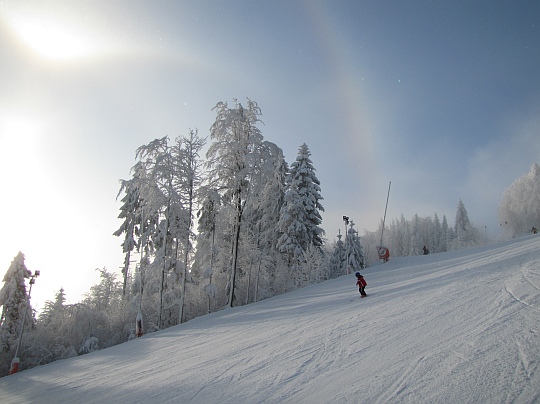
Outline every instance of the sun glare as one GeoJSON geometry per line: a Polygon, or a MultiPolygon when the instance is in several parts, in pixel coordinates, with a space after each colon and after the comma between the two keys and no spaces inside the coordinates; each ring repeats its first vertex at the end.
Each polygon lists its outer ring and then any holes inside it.
{"type": "Polygon", "coordinates": [[[97,52],[98,48],[95,37],[86,32],[81,28],[70,22],[41,15],[40,16],[19,14],[12,17],[10,22],[13,30],[23,43],[36,54],[45,59],[51,61],[63,61],[83,58],[91,56],[97,52]]]}

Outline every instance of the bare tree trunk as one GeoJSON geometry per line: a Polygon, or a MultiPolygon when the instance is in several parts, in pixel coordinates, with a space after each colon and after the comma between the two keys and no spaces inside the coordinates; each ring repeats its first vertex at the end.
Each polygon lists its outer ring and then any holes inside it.
{"type": "Polygon", "coordinates": [[[262,254],[260,254],[259,257],[256,275],[255,287],[255,291],[254,302],[257,302],[258,300],[258,288],[259,282],[260,270],[262,258],[262,254]]]}
{"type": "MultiPolygon", "coordinates": [[[[213,230],[212,235],[211,253],[210,268],[213,272],[213,265],[214,251],[215,231],[214,232],[213,230]]],[[[212,312],[211,311],[211,297],[212,296],[208,295],[208,313],[212,312]]],[[[212,282],[212,275],[210,275],[209,280],[209,286],[212,282]]]]}
{"type": "Polygon", "coordinates": [[[232,308],[235,296],[234,293],[236,277],[237,262],[238,254],[238,246],[239,242],[240,230],[242,215],[242,210],[241,199],[239,195],[237,197],[237,211],[235,227],[235,234],[233,248],[233,253],[230,280],[230,287],[228,301],[228,306],[232,308]]]}
{"type": "MultiPolygon", "coordinates": [[[[157,322],[158,330],[162,328],[163,295],[165,280],[165,275],[167,268],[167,236],[169,224],[169,219],[166,215],[165,232],[164,236],[163,257],[163,267],[161,273],[161,277],[159,293],[159,297],[158,320],[158,324],[157,322]]],[[[169,211],[170,203],[170,199],[169,199],[167,212],[169,211]]]]}
{"type": "Polygon", "coordinates": [[[249,304],[250,291],[251,277],[252,270],[253,266],[253,262],[254,261],[250,260],[250,267],[248,273],[248,279],[246,293],[246,298],[245,303],[246,305],[249,304]]]}
{"type": "Polygon", "coordinates": [[[186,281],[188,262],[189,253],[190,237],[190,233],[192,222],[193,198],[193,179],[190,179],[189,187],[189,201],[188,218],[188,222],[186,232],[186,236],[184,256],[184,265],[181,284],[181,292],[180,307],[179,322],[182,323],[183,322],[185,299],[186,281]]]}
{"type": "Polygon", "coordinates": [[[129,265],[130,261],[130,257],[131,251],[128,251],[126,254],[123,271],[124,278],[123,280],[123,284],[122,295],[124,299],[126,295],[126,289],[128,273],[129,265]]]}

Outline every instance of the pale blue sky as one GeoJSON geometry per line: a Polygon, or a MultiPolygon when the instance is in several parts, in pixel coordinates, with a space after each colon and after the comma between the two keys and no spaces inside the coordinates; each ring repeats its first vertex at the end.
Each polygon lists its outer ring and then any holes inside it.
{"type": "Polygon", "coordinates": [[[302,142],[309,145],[322,189],[326,237],[333,241],[345,214],[353,219],[361,230],[375,230],[383,215],[388,183],[392,181],[387,221],[400,217],[446,215],[452,226],[458,201],[462,199],[473,223],[494,236],[498,234],[497,208],[503,191],[540,159],[540,2],[534,1],[196,1],[88,1],[0,2],[0,148],[2,152],[3,189],[0,206],[4,216],[0,246],[0,274],[4,272],[19,250],[26,254],[29,269],[43,271],[33,292],[39,306],[63,285],[72,303],[97,280],[93,269],[103,266],[116,271],[122,264],[120,241],[111,234],[119,225],[117,196],[119,178],[128,178],[137,147],[159,137],[184,135],[194,127],[205,137],[216,115],[210,110],[219,101],[255,99],[263,111],[262,135],[282,148],[289,163],[293,161],[302,142]]]}

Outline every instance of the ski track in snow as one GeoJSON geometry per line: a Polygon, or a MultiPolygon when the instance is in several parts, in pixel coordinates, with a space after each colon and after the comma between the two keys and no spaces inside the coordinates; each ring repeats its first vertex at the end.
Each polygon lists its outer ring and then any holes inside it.
{"type": "Polygon", "coordinates": [[[540,356],[540,237],[531,236],[496,245],[424,256],[391,259],[388,263],[365,269],[369,298],[359,299],[354,276],[346,276],[247,306],[223,310],[115,347],[25,371],[0,379],[0,402],[5,403],[232,403],[485,403],[534,403],[540,401],[540,375],[538,371],[540,356]]]}

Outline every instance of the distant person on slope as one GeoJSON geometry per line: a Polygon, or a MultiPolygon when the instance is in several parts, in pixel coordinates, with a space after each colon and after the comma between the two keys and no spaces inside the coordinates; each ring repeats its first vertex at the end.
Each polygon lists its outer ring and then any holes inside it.
{"type": "Polygon", "coordinates": [[[361,272],[356,272],[355,276],[357,277],[357,283],[356,283],[359,288],[359,291],[361,295],[361,298],[363,298],[367,296],[366,291],[365,293],[365,288],[367,285],[367,283],[363,277],[360,273],[361,272]]]}
{"type": "Polygon", "coordinates": [[[429,250],[424,244],[423,249],[423,255],[427,255],[429,254],[429,250]]]}
{"type": "Polygon", "coordinates": [[[531,231],[533,234],[537,234],[537,229],[534,227],[532,227],[531,231]]]}

